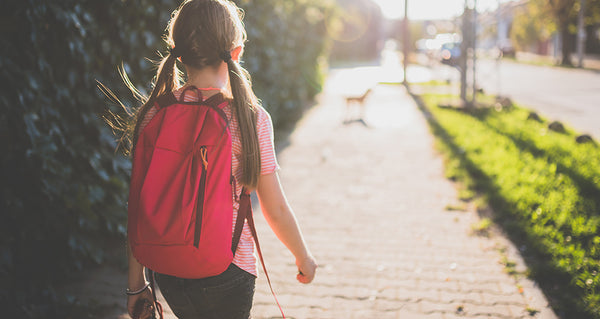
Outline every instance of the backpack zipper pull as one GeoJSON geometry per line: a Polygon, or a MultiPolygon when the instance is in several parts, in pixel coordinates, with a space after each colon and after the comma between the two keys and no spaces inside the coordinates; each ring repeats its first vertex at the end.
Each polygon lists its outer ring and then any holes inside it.
{"type": "Polygon", "coordinates": [[[200,149],[200,153],[205,170],[206,169],[207,169],[208,164],[207,157],[207,151],[206,146],[201,146],[200,149]]]}

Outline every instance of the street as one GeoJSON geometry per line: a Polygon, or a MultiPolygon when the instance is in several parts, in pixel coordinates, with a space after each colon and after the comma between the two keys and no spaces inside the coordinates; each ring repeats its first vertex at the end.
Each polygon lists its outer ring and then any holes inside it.
{"type": "MultiPolygon", "coordinates": [[[[558,120],[570,126],[578,132],[592,135],[595,139],[600,139],[600,71],[583,70],[531,65],[504,60],[498,63],[494,60],[481,60],[477,61],[477,84],[488,94],[498,94],[512,98],[514,102],[533,109],[550,120],[558,120]]],[[[431,70],[433,78],[440,79],[450,78],[458,83],[459,76],[458,71],[450,67],[439,64],[436,64],[431,70]]]]}

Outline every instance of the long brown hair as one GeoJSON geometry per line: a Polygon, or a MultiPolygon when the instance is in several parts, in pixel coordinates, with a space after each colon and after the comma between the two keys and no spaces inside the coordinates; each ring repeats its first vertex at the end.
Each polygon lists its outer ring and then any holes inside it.
{"type": "MultiPolygon", "coordinates": [[[[143,104],[132,116],[133,122],[125,132],[125,140],[130,140],[132,153],[134,152],[139,128],[148,110],[152,108],[157,98],[164,94],[172,91],[180,85],[181,73],[177,66],[177,58],[180,57],[183,64],[198,70],[208,67],[217,67],[223,61],[227,62],[232,98],[232,106],[239,125],[241,135],[242,155],[241,163],[242,173],[241,183],[251,189],[257,186],[261,168],[259,143],[256,129],[258,100],[252,90],[249,74],[238,62],[230,58],[231,50],[237,47],[242,46],[246,39],[246,33],[242,22],[243,12],[233,3],[227,0],[186,0],[178,9],[174,11],[168,27],[168,33],[165,40],[171,49],[167,55],[163,57],[159,63],[153,89],[149,97],[142,99],[143,104]]],[[[122,74],[135,95],[137,90],[131,87],[126,75],[122,74]]]]}

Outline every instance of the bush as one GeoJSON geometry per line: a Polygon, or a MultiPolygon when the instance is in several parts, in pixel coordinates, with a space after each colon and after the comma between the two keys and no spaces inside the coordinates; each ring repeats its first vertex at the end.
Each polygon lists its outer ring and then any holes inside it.
{"type": "MultiPolygon", "coordinates": [[[[55,291],[56,285],[75,272],[106,262],[116,243],[123,247],[120,256],[124,255],[126,208],[130,164],[128,159],[115,153],[115,137],[101,119],[107,108],[107,99],[96,86],[98,81],[109,87],[128,105],[136,105],[117,74],[116,69],[122,62],[136,87],[147,93],[154,71],[146,57],[156,58],[156,51],[166,51],[161,38],[171,12],[179,2],[171,0],[103,1],[20,1],[3,1],[0,47],[1,90],[0,99],[0,140],[2,144],[0,190],[0,285],[0,305],[15,317],[66,317],[58,305],[64,300],[55,291]]],[[[320,89],[322,82],[322,57],[328,47],[323,30],[327,7],[314,1],[258,1],[239,1],[246,8],[250,40],[246,54],[250,71],[255,74],[256,94],[265,99],[278,125],[293,117],[320,89]]]]}
{"type": "Polygon", "coordinates": [[[331,19],[335,19],[337,12],[331,1],[307,0],[286,1],[270,0],[247,0],[238,2],[246,12],[245,21],[249,39],[244,57],[244,65],[252,76],[255,92],[269,111],[277,128],[288,126],[295,122],[307,104],[317,93],[321,91],[327,66],[327,55],[330,45],[327,30],[327,25],[331,19]]]}

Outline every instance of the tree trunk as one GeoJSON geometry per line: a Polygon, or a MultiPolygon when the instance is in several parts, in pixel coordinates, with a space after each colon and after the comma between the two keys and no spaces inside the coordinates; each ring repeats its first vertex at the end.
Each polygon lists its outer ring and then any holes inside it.
{"type": "Polygon", "coordinates": [[[571,57],[573,46],[573,38],[568,29],[568,23],[563,23],[560,27],[560,33],[562,45],[561,52],[562,50],[562,58],[561,65],[566,66],[572,66],[571,57]]]}

